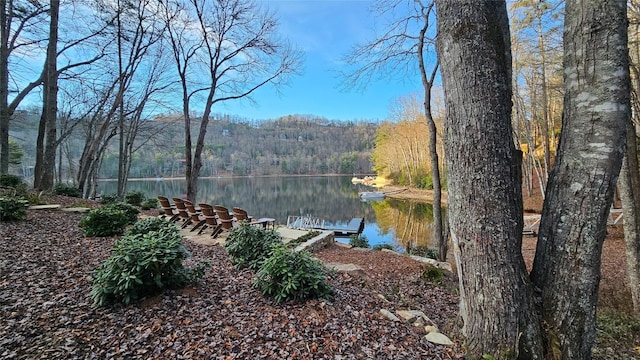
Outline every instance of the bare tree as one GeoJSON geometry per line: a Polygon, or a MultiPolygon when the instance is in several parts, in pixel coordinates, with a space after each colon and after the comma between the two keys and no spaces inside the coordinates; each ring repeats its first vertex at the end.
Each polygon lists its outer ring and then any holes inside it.
{"type": "Polygon", "coordinates": [[[165,14],[176,67],[181,82],[185,137],[187,197],[194,202],[197,195],[197,182],[202,166],[202,155],[205,137],[213,106],[221,102],[246,98],[258,89],[266,85],[278,86],[299,68],[299,55],[287,44],[277,38],[278,23],[272,13],[261,8],[256,2],[248,0],[188,0],[184,7],[178,2],[166,2],[165,7],[165,14]],[[194,149],[191,133],[191,107],[201,92],[204,100],[194,149]]]}
{"type": "Polygon", "coordinates": [[[145,71],[158,70],[153,64],[157,57],[158,43],[164,34],[164,22],[155,20],[160,16],[156,13],[158,3],[151,0],[144,1],[130,1],[116,2],[114,9],[111,2],[97,4],[106,15],[109,23],[116,27],[110,35],[114,41],[113,60],[117,65],[117,69],[110,68],[115,74],[107,76],[105,89],[99,91],[104,95],[97,95],[101,100],[92,119],[92,129],[96,130],[90,132],[78,167],[77,182],[85,197],[92,194],[102,155],[112,139],[118,135],[120,140],[119,148],[120,152],[118,190],[119,196],[124,193],[127,170],[127,152],[134,144],[127,144],[127,139],[133,134],[128,134],[125,129],[132,130],[136,127],[125,127],[125,119],[130,114],[141,113],[150,96],[158,90],[157,77],[145,71]],[[130,110],[125,108],[128,103],[128,91],[138,91],[145,88],[149,93],[139,99],[143,103],[131,104],[130,110]],[[136,84],[136,81],[146,76],[150,76],[152,86],[136,84]],[[149,59],[148,67],[144,64],[149,59]]]}
{"type": "MultiPolygon", "coordinates": [[[[18,85],[14,88],[10,88],[10,58],[23,49],[37,45],[42,40],[24,35],[30,32],[34,26],[40,22],[47,11],[47,7],[39,1],[13,0],[0,0],[0,174],[8,173],[9,157],[9,145],[8,141],[9,125],[11,117],[20,103],[30,92],[42,83],[42,75],[23,85],[18,85]],[[15,93],[13,99],[9,102],[9,92],[15,93]]],[[[14,82],[16,74],[12,74],[14,82]]]]}
{"type": "Polygon", "coordinates": [[[357,70],[345,74],[348,83],[352,85],[362,84],[366,85],[373,76],[384,77],[402,76],[414,73],[417,66],[424,92],[424,112],[429,131],[428,135],[429,153],[434,194],[433,199],[433,211],[434,217],[433,237],[440,245],[447,241],[443,230],[442,203],[439,157],[437,150],[437,131],[432,110],[432,91],[434,82],[438,69],[438,61],[428,56],[435,53],[435,32],[430,22],[433,16],[434,2],[421,0],[409,1],[405,0],[383,1],[376,2],[374,11],[377,15],[392,14],[400,8],[399,14],[407,14],[398,19],[394,19],[386,28],[385,32],[374,40],[366,44],[358,46],[347,56],[346,61],[351,64],[363,64],[357,70]]]}
{"type": "Polygon", "coordinates": [[[511,67],[509,32],[505,2],[436,0],[438,12],[439,46],[447,110],[446,138],[449,191],[450,224],[460,282],[461,310],[470,356],[477,357],[489,354],[497,358],[539,359],[546,358],[559,359],[590,358],[595,334],[595,314],[602,246],[615,183],[621,166],[630,107],[625,0],[567,1],[564,36],[565,105],[559,151],[548,184],[533,269],[529,281],[521,252],[522,207],[520,165],[521,155],[511,140],[511,67]],[[469,145],[478,151],[471,154],[468,150],[469,145]]]}

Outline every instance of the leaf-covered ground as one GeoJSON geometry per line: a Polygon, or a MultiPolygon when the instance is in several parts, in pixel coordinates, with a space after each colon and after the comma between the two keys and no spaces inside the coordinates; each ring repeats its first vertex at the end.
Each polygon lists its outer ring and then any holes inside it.
{"type": "Polygon", "coordinates": [[[444,333],[453,329],[457,311],[457,296],[420,278],[423,265],[406,258],[380,252],[362,252],[335,247],[321,252],[318,256],[333,262],[358,258],[369,263],[366,276],[334,275],[329,281],[335,289],[335,298],[329,301],[321,300],[277,305],[251,287],[253,275],[250,271],[238,271],[232,267],[223,248],[185,242],[194,259],[211,259],[212,266],[199,286],[177,291],[170,291],[129,307],[93,308],[89,297],[92,271],[107,257],[115,238],[84,238],[77,225],[81,215],[52,210],[30,210],[27,221],[0,223],[0,358],[33,359],[68,359],[121,358],[125,359],[174,358],[218,359],[449,359],[461,357],[461,346],[446,347],[432,344],[424,339],[424,330],[404,323],[394,323],[379,314],[381,308],[423,310],[444,333]],[[353,252],[354,256],[345,255],[345,251],[353,252]]]}
{"type": "MultiPolygon", "coordinates": [[[[335,298],[330,301],[321,300],[277,305],[252,288],[253,273],[232,268],[223,247],[185,242],[195,260],[210,259],[212,266],[199,286],[177,291],[170,291],[129,307],[93,308],[89,297],[92,271],[107,257],[115,238],[84,238],[77,225],[81,215],[57,211],[30,211],[26,221],[0,224],[0,359],[90,359],[99,358],[146,359],[156,358],[231,359],[453,359],[463,358],[461,340],[458,334],[456,283],[455,278],[446,278],[441,286],[435,286],[420,278],[425,266],[405,257],[377,251],[365,251],[332,246],[315,254],[325,262],[358,264],[366,271],[365,275],[335,275],[328,280],[335,289],[335,298]],[[404,323],[394,323],[379,314],[381,308],[392,310],[411,309],[423,311],[441,331],[453,339],[456,345],[452,347],[434,345],[424,339],[424,330],[404,323]]],[[[640,346],[640,323],[630,316],[630,296],[627,284],[623,234],[621,226],[609,227],[603,251],[599,306],[598,337],[593,359],[639,359],[640,354],[635,347],[640,346]]],[[[523,238],[523,255],[528,264],[533,260],[536,238],[523,238]]],[[[48,200],[52,203],[71,204],[73,199],[59,197],[48,200]]],[[[536,210],[540,204],[528,202],[526,206],[536,210]]]]}

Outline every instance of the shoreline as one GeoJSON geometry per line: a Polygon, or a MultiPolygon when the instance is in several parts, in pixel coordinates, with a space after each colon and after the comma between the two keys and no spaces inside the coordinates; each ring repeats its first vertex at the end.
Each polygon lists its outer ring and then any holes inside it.
{"type": "MultiPolygon", "coordinates": [[[[426,190],[409,187],[394,185],[384,185],[381,190],[382,192],[391,191],[396,191],[406,189],[406,190],[386,195],[386,197],[394,199],[411,200],[419,201],[424,202],[433,203],[434,195],[434,190],[426,190]]],[[[445,190],[442,190],[442,195],[441,202],[442,206],[447,204],[447,194],[445,190]]]]}

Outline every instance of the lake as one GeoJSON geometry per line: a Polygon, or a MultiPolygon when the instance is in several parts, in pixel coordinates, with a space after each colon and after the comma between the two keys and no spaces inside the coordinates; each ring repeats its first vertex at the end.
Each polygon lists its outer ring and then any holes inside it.
{"type": "MultiPolygon", "coordinates": [[[[283,176],[279,177],[238,177],[204,178],[199,180],[199,191],[196,203],[206,203],[225,206],[230,209],[235,206],[246,209],[253,217],[268,217],[275,218],[277,224],[286,224],[288,216],[310,216],[320,218],[331,223],[346,222],[355,217],[362,217],[366,220],[363,234],[371,245],[387,243],[402,251],[408,247],[422,246],[437,250],[439,246],[431,243],[432,213],[432,204],[386,198],[380,201],[364,202],[360,200],[358,192],[372,189],[361,184],[352,184],[350,176],[283,176]]],[[[178,197],[186,197],[186,183],[184,179],[160,179],[156,180],[130,180],[127,185],[127,191],[140,191],[148,197],[165,196],[169,198],[178,197]]],[[[102,180],[97,191],[104,194],[116,193],[117,182],[102,180]]],[[[337,239],[347,243],[349,239],[337,239]]]]}

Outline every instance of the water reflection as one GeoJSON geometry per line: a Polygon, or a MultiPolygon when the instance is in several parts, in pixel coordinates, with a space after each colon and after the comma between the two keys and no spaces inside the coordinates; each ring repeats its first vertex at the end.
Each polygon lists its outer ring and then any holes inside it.
{"type": "MultiPolygon", "coordinates": [[[[383,243],[389,243],[400,249],[419,246],[438,249],[438,244],[432,244],[431,237],[433,214],[431,204],[410,201],[389,199],[373,202],[361,202],[357,192],[367,190],[361,185],[351,184],[351,177],[339,176],[315,176],[313,177],[254,177],[232,178],[212,178],[200,179],[197,202],[223,205],[229,208],[236,206],[244,208],[254,217],[272,217],[280,224],[286,224],[288,215],[309,215],[322,218],[329,222],[343,222],[355,217],[365,217],[365,228],[363,233],[372,245],[383,243]]],[[[184,180],[142,181],[132,180],[127,185],[127,191],[141,191],[148,197],[163,195],[170,198],[186,196],[186,184],[184,180]]],[[[116,192],[116,181],[103,181],[100,185],[100,192],[107,194],[116,192]]]]}

